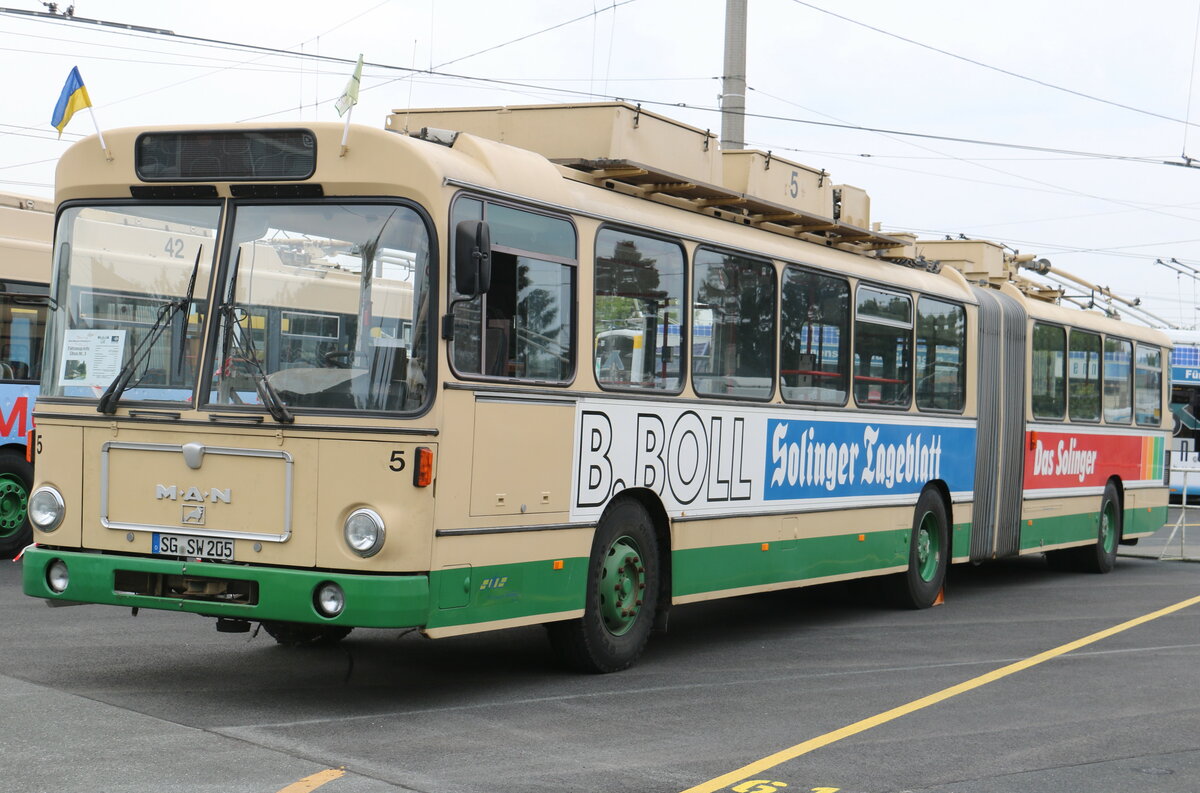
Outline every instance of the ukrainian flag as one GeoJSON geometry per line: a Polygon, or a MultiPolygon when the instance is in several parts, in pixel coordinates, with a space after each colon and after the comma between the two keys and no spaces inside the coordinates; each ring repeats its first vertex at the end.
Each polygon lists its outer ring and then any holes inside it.
{"type": "Polygon", "coordinates": [[[64,129],[76,111],[92,106],[89,95],[80,75],[77,67],[72,67],[54,110],[51,123],[58,131],[60,138],[64,129]]]}

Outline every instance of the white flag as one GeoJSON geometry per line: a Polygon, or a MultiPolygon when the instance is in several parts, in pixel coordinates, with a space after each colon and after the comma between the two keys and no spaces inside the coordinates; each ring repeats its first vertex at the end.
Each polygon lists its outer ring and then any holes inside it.
{"type": "Polygon", "coordinates": [[[335,109],[337,110],[339,117],[344,115],[352,106],[358,103],[358,99],[363,63],[363,57],[360,53],[354,73],[348,82],[343,93],[335,103],[335,109]]]}

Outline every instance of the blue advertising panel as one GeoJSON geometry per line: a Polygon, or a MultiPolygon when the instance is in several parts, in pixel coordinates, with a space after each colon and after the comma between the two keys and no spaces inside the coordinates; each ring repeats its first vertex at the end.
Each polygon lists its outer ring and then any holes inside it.
{"type": "Polygon", "coordinates": [[[968,426],[947,426],[768,419],[769,454],[766,461],[764,499],[771,501],[837,496],[869,496],[919,493],[927,481],[943,479],[952,492],[973,491],[976,428],[968,426]]]}

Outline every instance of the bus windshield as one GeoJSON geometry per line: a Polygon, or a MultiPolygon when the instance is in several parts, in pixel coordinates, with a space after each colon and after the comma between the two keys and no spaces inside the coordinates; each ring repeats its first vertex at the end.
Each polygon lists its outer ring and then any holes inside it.
{"type": "Polygon", "coordinates": [[[429,242],[427,229],[415,210],[396,204],[348,202],[309,204],[242,205],[236,206],[225,281],[217,288],[219,310],[216,354],[210,399],[219,406],[267,402],[278,419],[280,407],[365,411],[418,411],[425,403],[428,359],[429,242]]]}
{"type": "Polygon", "coordinates": [[[192,398],[206,306],[205,299],[215,257],[220,205],[203,205],[137,206],[69,207],[63,211],[58,224],[54,292],[55,310],[42,379],[42,395],[99,399],[117,381],[122,380],[121,402],[151,401],[188,402],[192,398]]]}

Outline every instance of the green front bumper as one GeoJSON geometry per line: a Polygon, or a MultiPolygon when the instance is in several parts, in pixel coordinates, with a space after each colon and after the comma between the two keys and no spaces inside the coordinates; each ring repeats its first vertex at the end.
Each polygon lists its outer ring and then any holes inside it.
{"type": "Polygon", "coordinates": [[[30,596],[55,600],[186,612],[251,620],[274,620],[380,628],[422,627],[427,623],[430,607],[428,575],[364,575],[290,568],[250,566],[77,552],[37,547],[26,550],[23,559],[24,593],[30,596]],[[117,581],[140,576],[180,577],[221,582],[243,582],[254,585],[253,603],[239,603],[193,597],[141,594],[118,590],[117,581]],[[345,592],[345,608],[339,616],[330,619],[319,614],[314,607],[314,589],[326,582],[336,582],[345,592]],[[66,563],[70,580],[65,592],[55,593],[47,584],[47,568],[56,559],[66,563]]]}

